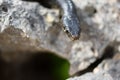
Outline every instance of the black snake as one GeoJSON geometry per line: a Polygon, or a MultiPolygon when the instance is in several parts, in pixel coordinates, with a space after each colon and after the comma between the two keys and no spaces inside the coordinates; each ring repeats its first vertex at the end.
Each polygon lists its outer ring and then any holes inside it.
{"type": "Polygon", "coordinates": [[[59,7],[63,13],[62,16],[62,22],[64,30],[67,34],[67,35],[73,39],[74,40],[75,40],[79,39],[81,30],[80,27],[80,23],[77,15],[75,6],[73,2],[71,1],[73,0],[22,0],[25,1],[32,1],[36,2],[43,3],[48,6],[49,5],[55,5],[59,7]]]}

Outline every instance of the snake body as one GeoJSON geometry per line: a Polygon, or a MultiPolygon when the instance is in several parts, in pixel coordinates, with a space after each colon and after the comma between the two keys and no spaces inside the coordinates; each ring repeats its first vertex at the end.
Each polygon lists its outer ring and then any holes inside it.
{"type": "Polygon", "coordinates": [[[55,5],[59,7],[63,12],[62,17],[62,22],[64,30],[67,34],[67,35],[73,39],[74,40],[75,40],[79,39],[81,30],[80,27],[80,23],[77,15],[75,6],[73,2],[71,1],[73,0],[22,0],[25,1],[32,1],[46,4],[47,5],[55,5]]]}

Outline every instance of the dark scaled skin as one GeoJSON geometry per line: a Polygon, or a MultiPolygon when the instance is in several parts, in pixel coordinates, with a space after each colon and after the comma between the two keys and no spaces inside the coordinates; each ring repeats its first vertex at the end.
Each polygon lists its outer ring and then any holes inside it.
{"type": "Polygon", "coordinates": [[[80,27],[80,23],[77,15],[75,6],[73,2],[71,1],[73,0],[22,0],[25,1],[32,1],[42,3],[48,5],[55,5],[59,7],[63,12],[62,18],[62,22],[64,30],[67,34],[72,40],[76,40],[79,39],[81,30],[80,27]]]}

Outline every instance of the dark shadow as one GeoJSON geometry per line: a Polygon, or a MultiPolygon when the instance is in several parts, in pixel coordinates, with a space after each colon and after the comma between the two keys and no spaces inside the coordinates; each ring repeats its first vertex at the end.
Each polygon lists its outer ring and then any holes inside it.
{"type": "Polygon", "coordinates": [[[110,46],[107,46],[106,49],[105,49],[103,54],[102,57],[98,59],[93,63],[89,66],[87,66],[89,67],[84,70],[78,72],[73,75],[73,76],[76,75],[74,76],[79,76],[84,74],[88,72],[92,72],[103,60],[111,58],[114,56],[114,47],[110,46]]]}
{"type": "Polygon", "coordinates": [[[28,59],[24,61],[17,61],[9,62],[9,63],[2,60],[0,60],[0,65],[3,65],[1,66],[0,67],[0,74],[2,74],[0,78],[0,80],[66,80],[64,79],[68,78],[69,74],[68,75],[69,69],[69,64],[67,60],[60,57],[52,53],[44,52],[40,52],[38,53],[33,53],[33,55],[28,59]]]}
{"type": "Polygon", "coordinates": [[[52,4],[56,2],[51,0],[50,1],[48,0],[21,0],[23,1],[36,2],[37,2],[43,6],[47,8],[51,8],[55,5],[52,4]],[[52,5],[53,5],[53,6],[52,7],[52,5]]]}

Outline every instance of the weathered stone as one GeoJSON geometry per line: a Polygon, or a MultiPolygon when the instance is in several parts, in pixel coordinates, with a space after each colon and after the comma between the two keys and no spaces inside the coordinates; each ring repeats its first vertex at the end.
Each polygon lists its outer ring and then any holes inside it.
{"type": "Polygon", "coordinates": [[[78,77],[75,77],[67,79],[68,80],[119,80],[120,78],[120,68],[119,70],[120,66],[120,57],[119,59],[120,54],[116,54],[113,58],[114,59],[107,59],[103,61],[103,62],[98,65],[99,66],[95,68],[93,72],[89,72],[78,77]]]}
{"type": "Polygon", "coordinates": [[[112,59],[104,60],[101,64],[100,63],[98,67],[94,69],[94,73],[100,73],[102,71],[106,72],[110,75],[112,75],[110,76],[114,79],[112,80],[119,80],[120,78],[120,59],[116,59],[118,58],[114,59],[116,58],[112,59]]]}
{"type": "Polygon", "coordinates": [[[115,0],[104,0],[106,1],[100,0],[83,0],[85,1],[79,0],[73,0],[75,4],[77,7],[78,15],[80,18],[82,31],[80,40],[75,41],[71,41],[62,30],[62,27],[59,22],[59,10],[55,9],[48,9],[37,3],[25,2],[18,0],[0,0],[0,32],[1,30],[0,36],[1,40],[0,41],[0,49],[3,55],[6,51],[9,52],[11,51],[13,53],[23,51],[21,52],[32,51],[38,51],[45,50],[56,53],[56,54],[65,58],[68,59],[71,65],[70,72],[70,74],[73,74],[88,67],[88,66],[102,56],[104,51],[106,47],[112,43],[120,41],[120,33],[119,29],[120,25],[120,14],[119,7],[120,3],[119,3],[115,0]]]}
{"type": "Polygon", "coordinates": [[[115,80],[113,79],[112,78],[108,73],[101,73],[103,72],[95,74],[91,73],[87,73],[79,77],[76,77],[68,79],[66,80],[115,80]]]}

